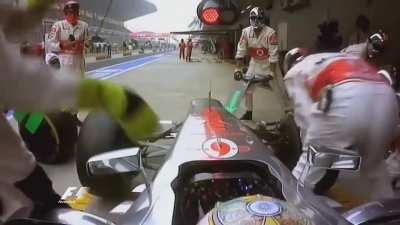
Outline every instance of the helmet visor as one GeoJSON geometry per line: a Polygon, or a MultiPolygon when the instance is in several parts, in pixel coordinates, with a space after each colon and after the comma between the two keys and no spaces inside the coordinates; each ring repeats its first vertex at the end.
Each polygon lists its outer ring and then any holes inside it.
{"type": "Polygon", "coordinates": [[[79,13],[80,7],[78,3],[73,3],[75,4],[69,4],[65,5],[64,10],[64,14],[73,14],[78,15],[79,13]]]}
{"type": "Polygon", "coordinates": [[[250,16],[250,25],[254,28],[258,28],[263,26],[264,22],[264,17],[262,16],[252,16],[254,15],[250,16]]]}
{"type": "Polygon", "coordinates": [[[254,20],[252,21],[259,20],[261,21],[265,18],[262,16],[251,15],[250,18],[250,20],[254,20]]]}

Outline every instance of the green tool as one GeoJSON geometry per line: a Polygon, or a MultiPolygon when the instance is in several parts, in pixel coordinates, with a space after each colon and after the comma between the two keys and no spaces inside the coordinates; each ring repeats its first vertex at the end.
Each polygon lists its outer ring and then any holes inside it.
{"type": "Polygon", "coordinates": [[[225,110],[233,114],[236,112],[240,104],[242,96],[243,96],[243,90],[238,90],[234,92],[231,97],[227,104],[225,106],[225,110]]]}

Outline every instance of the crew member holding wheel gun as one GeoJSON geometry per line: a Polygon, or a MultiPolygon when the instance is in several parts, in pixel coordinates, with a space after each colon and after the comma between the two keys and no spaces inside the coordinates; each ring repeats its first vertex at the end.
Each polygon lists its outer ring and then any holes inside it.
{"type": "MultiPolygon", "coordinates": [[[[66,76],[60,76],[49,67],[29,58],[22,58],[19,53],[18,45],[9,42],[9,37],[19,37],[39,24],[46,12],[55,0],[28,0],[25,9],[19,9],[1,5],[0,10],[0,69],[0,112],[4,109],[10,108],[28,112],[48,112],[65,107],[95,109],[103,109],[120,124],[129,138],[133,140],[139,140],[150,136],[157,126],[158,122],[157,116],[141,97],[134,92],[108,82],[83,79],[77,79],[61,71],[66,76]]],[[[29,217],[40,218],[50,210],[59,206],[60,196],[53,190],[51,182],[43,170],[37,163],[31,152],[27,150],[19,135],[11,127],[4,114],[0,113],[0,225],[11,218],[29,217]]]]}
{"type": "MultiPolygon", "coordinates": [[[[344,149],[357,150],[362,157],[361,175],[368,183],[372,198],[394,197],[395,192],[391,184],[391,179],[388,173],[384,159],[386,151],[395,134],[399,111],[395,93],[385,78],[379,74],[377,69],[364,59],[357,55],[346,53],[328,53],[314,54],[306,57],[304,49],[297,48],[288,52],[285,57],[285,83],[289,94],[295,104],[295,120],[301,130],[304,151],[293,171],[295,178],[306,177],[306,183],[312,187],[317,194],[324,194],[335,182],[338,175],[338,171],[313,168],[305,174],[308,146],[310,144],[344,149]]],[[[376,51],[374,42],[369,42],[368,51],[376,51]]]]}
{"type": "MultiPolygon", "coordinates": [[[[251,57],[248,69],[245,76],[248,77],[253,77],[257,75],[270,77],[271,79],[275,77],[275,73],[276,65],[279,59],[278,52],[278,41],[276,33],[274,30],[265,24],[266,16],[264,10],[259,7],[254,7],[250,12],[250,26],[243,29],[241,38],[238,44],[236,56],[237,63],[235,71],[235,76],[241,76],[242,68],[244,65],[244,57],[248,55],[251,57]]],[[[241,120],[252,120],[253,108],[253,96],[255,85],[253,85],[246,90],[245,97],[246,113],[241,118],[241,120]]]]}
{"type": "Polygon", "coordinates": [[[61,66],[60,70],[65,70],[65,73],[73,74],[79,77],[83,77],[85,73],[85,64],[84,51],[85,47],[88,47],[88,23],[79,20],[79,12],[80,6],[78,1],[70,0],[64,4],[63,12],[64,12],[65,19],[54,24],[49,35],[50,51],[58,53],[61,66]]]}

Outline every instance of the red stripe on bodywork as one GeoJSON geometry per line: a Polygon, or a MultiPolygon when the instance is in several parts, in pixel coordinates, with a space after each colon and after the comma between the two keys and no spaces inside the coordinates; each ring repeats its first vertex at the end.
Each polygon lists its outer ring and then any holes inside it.
{"type": "Polygon", "coordinates": [[[203,112],[203,117],[205,121],[205,129],[207,138],[218,137],[222,137],[220,136],[226,134],[226,130],[224,122],[221,113],[216,110],[212,108],[205,108],[203,112]]]}

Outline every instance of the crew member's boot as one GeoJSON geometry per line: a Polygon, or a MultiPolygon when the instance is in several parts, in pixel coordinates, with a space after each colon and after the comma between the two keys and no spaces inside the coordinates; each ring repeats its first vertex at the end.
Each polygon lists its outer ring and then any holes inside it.
{"type": "Polygon", "coordinates": [[[56,208],[70,208],[67,204],[60,202],[60,197],[54,190],[52,186],[52,182],[44,171],[40,166],[36,166],[33,172],[27,177],[23,180],[16,183],[15,182],[15,186],[21,191],[29,198],[31,199],[34,204],[34,208],[32,213],[31,218],[40,219],[45,215],[52,210],[56,208]]]}
{"type": "Polygon", "coordinates": [[[242,120],[252,120],[252,111],[246,111],[246,113],[239,119],[242,120]]]}

